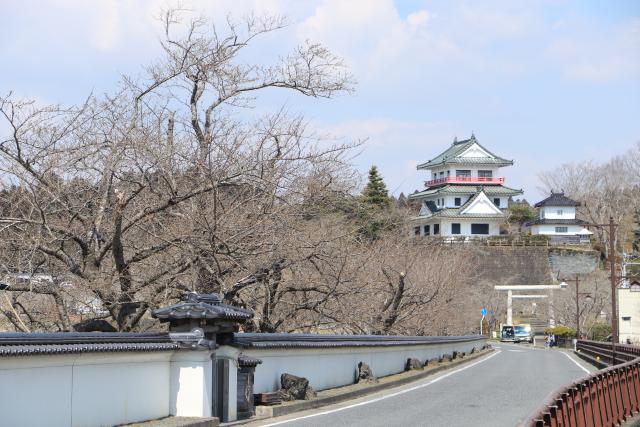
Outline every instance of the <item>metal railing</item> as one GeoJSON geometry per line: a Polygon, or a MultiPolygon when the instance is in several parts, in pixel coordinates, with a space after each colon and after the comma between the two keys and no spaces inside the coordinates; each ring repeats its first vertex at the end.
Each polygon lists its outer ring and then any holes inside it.
{"type": "MultiPolygon", "coordinates": [[[[543,404],[522,426],[542,427],[547,426],[559,427],[572,426],[614,426],[619,425],[640,411],[640,356],[640,348],[628,345],[616,344],[615,349],[615,359],[617,363],[624,360],[628,361],[595,372],[552,393],[543,404]]],[[[580,340],[577,344],[578,354],[599,361],[606,365],[612,362],[614,351],[611,343],[580,340]]]]}
{"type": "Polygon", "coordinates": [[[640,357],[640,347],[623,344],[615,344],[615,351],[610,342],[606,342],[583,340],[578,340],[576,347],[577,355],[595,365],[601,367],[607,367],[613,365],[614,353],[616,364],[631,361],[640,357]]]}

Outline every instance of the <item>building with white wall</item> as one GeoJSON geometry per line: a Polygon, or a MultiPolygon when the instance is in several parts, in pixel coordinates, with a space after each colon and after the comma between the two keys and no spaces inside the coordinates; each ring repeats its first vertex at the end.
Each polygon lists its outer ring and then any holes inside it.
{"type": "Polygon", "coordinates": [[[500,224],[504,222],[506,210],[510,197],[521,194],[523,190],[517,190],[504,186],[505,178],[499,175],[499,168],[513,165],[513,160],[507,160],[492,153],[480,144],[472,133],[471,138],[461,141],[455,140],[449,148],[434,158],[417,166],[417,170],[428,170],[431,178],[425,182],[425,190],[412,194],[408,198],[420,201],[421,208],[417,216],[413,218],[413,233],[417,236],[464,236],[483,237],[500,234],[500,224]]]}
{"type": "Polygon", "coordinates": [[[524,224],[533,235],[546,235],[557,241],[572,241],[588,243],[592,233],[584,227],[586,223],[581,220],[576,218],[576,210],[580,203],[565,196],[563,192],[555,193],[552,191],[550,196],[534,205],[538,210],[538,219],[524,224]]]}
{"type": "Polygon", "coordinates": [[[640,281],[636,280],[632,280],[628,286],[629,287],[619,288],[617,298],[618,310],[619,338],[621,343],[630,343],[636,345],[640,344],[640,281]]]}

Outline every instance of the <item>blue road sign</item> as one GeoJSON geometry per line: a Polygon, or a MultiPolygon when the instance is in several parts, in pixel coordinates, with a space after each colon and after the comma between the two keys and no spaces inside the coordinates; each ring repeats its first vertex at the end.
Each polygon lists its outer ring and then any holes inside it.
{"type": "Polygon", "coordinates": [[[482,316],[486,316],[487,314],[487,310],[486,308],[482,308],[480,312],[482,316]]]}

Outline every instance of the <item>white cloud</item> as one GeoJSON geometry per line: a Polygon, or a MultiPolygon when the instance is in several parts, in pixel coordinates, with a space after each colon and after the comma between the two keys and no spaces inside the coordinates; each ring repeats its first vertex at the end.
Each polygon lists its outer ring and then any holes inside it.
{"type": "MultiPolygon", "coordinates": [[[[359,120],[350,120],[334,124],[315,123],[314,126],[320,134],[353,141],[367,139],[361,149],[362,153],[355,159],[355,163],[361,171],[366,171],[371,165],[376,164],[379,168],[390,191],[397,196],[401,192],[407,193],[423,187],[424,173],[416,170],[416,164],[425,161],[447,148],[456,134],[454,125],[444,122],[439,122],[396,120],[381,117],[359,120]]],[[[457,135],[467,135],[464,130],[457,135]]]]}
{"type": "Polygon", "coordinates": [[[93,4],[93,11],[92,22],[88,29],[90,33],[90,39],[93,46],[100,50],[111,50],[117,47],[120,33],[120,4],[115,0],[105,0],[93,4]]]}
{"type": "Polygon", "coordinates": [[[547,51],[548,57],[558,63],[566,77],[576,80],[603,82],[621,78],[636,78],[640,72],[640,18],[633,18],[624,24],[601,31],[596,31],[590,26],[574,22],[564,22],[554,28],[564,33],[551,42],[547,51]]]}
{"type": "Polygon", "coordinates": [[[407,20],[410,29],[414,31],[418,30],[419,28],[423,28],[430,19],[430,14],[425,10],[422,10],[415,12],[408,15],[407,20]]]}

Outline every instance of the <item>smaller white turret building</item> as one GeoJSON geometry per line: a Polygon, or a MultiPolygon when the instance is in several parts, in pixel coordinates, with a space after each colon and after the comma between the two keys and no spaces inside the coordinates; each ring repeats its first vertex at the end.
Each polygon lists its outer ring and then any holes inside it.
{"type": "Polygon", "coordinates": [[[538,218],[524,225],[530,229],[532,235],[547,235],[555,242],[578,243],[589,243],[590,237],[593,233],[585,228],[585,222],[576,218],[576,208],[581,204],[565,196],[563,192],[555,193],[552,191],[550,196],[534,205],[538,210],[538,218]]]}

